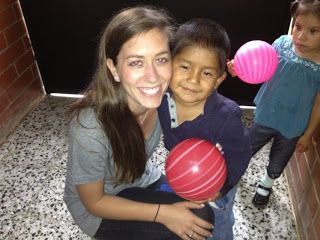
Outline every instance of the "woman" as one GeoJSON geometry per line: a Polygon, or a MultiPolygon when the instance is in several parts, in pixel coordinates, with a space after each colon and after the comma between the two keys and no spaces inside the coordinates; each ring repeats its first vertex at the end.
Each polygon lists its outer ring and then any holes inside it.
{"type": "Polygon", "coordinates": [[[207,214],[206,219],[212,220],[211,209],[203,205],[185,201],[172,193],[156,191],[163,180],[160,172],[148,159],[159,142],[161,131],[156,109],[160,105],[162,97],[168,85],[172,72],[172,67],[170,51],[170,44],[173,34],[173,27],[171,19],[165,11],[155,9],[151,7],[135,7],[123,10],[113,17],[104,30],[99,45],[97,69],[90,86],[84,93],[84,98],[73,105],[70,110],[72,118],[69,128],[69,154],[64,199],[71,214],[77,225],[87,234],[97,239],[200,239],[211,235],[212,224],[202,219],[207,214]]]}

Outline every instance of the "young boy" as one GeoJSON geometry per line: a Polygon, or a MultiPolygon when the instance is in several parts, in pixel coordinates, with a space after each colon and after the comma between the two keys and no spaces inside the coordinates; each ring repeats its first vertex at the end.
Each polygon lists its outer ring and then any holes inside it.
{"type": "Polygon", "coordinates": [[[173,74],[168,91],[164,97],[158,110],[164,136],[165,146],[169,151],[178,143],[186,139],[195,137],[208,140],[215,144],[219,143],[222,147],[227,164],[228,176],[226,182],[220,192],[220,198],[210,204],[213,208],[215,216],[214,236],[209,239],[220,239],[229,240],[233,239],[232,229],[234,221],[233,207],[237,184],[247,168],[251,155],[249,135],[241,120],[241,110],[235,102],[221,95],[217,91],[218,87],[226,77],[225,67],[230,50],[230,40],[224,28],[210,19],[193,19],[181,25],[177,31],[175,43],[173,49],[173,74]]]}

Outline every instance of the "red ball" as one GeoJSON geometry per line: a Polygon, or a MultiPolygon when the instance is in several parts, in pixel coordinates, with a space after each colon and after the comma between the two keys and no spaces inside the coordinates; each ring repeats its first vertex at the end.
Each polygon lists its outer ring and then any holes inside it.
{"type": "Polygon", "coordinates": [[[225,182],[227,175],[227,168],[225,160],[221,152],[215,145],[208,141],[195,138],[191,138],[183,141],[175,146],[169,153],[165,166],[165,170],[168,183],[175,193],[185,199],[193,201],[199,201],[206,200],[214,196],[221,189],[225,182]]]}

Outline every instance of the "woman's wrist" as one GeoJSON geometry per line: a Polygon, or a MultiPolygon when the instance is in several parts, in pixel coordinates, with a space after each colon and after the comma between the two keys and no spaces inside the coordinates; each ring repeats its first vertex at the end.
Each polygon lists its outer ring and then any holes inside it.
{"type": "Polygon", "coordinates": [[[157,218],[160,210],[161,204],[158,204],[156,212],[154,218],[153,222],[157,222],[157,218]]]}

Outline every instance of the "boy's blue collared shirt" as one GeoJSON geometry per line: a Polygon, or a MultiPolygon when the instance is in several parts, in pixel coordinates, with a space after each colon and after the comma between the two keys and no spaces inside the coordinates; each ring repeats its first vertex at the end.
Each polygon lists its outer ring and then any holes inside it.
{"type": "Polygon", "coordinates": [[[222,195],[224,195],[236,185],[247,169],[251,156],[250,140],[248,131],[243,125],[241,118],[242,112],[238,105],[233,101],[221,95],[215,90],[208,98],[205,105],[204,112],[195,119],[191,121],[187,121],[175,127],[172,121],[176,121],[176,116],[171,112],[175,112],[175,107],[172,107],[171,91],[169,91],[163,98],[161,105],[158,109],[159,117],[164,136],[165,147],[170,151],[175,145],[184,140],[190,138],[198,138],[205,139],[214,143],[219,143],[222,147],[227,164],[228,174],[227,180],[221,191],[222,195]]]}

